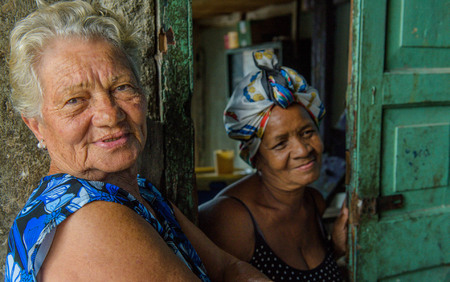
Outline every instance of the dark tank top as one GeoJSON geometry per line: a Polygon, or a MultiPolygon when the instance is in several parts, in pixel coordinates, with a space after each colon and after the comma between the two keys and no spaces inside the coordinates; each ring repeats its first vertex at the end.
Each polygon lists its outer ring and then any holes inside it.
{"type": "MultiPolygon", "coordinates": [[[[249,263],[258,269],[268,277],[274,281],[343,281],[342,275],[335,260],[334,259],[331,246],[328,243],[326,254],[324,260],[315,268],[308,270],[300,270],[290,266],[277,256],[266,242],[263,235],[258,226],[250,210],[240,199],[229,196],[241,203],[247,210],[252,220],[254,228],[255,240],[254,252],[249,263]]],[[[322,232],[325,232],[321,221],[319,218],[319,224],[322,228],[322,232]]]]}

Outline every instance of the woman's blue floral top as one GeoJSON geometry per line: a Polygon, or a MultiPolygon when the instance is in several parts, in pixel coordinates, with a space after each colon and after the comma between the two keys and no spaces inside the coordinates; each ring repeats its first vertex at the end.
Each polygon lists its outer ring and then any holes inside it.
{"type": "Polygon", "coordinates": [[[81,179],[65,174],[56,174],[43,178],[13,223],[9,236],[6,263],[5,281],[34,281],[51,245],[56,227],[70,215],[89,203],[95,201],[103,201],[119,203],[132,209],[153,226],[177,256],[203,281],[209,281],[204,267],[197,253],[182,231],[169,204],[154,186],[143,178],[137,177],[142,197],[147,200],[157,214],[157,219],[133,196],[119,187],[106,183],[81,179]]]}

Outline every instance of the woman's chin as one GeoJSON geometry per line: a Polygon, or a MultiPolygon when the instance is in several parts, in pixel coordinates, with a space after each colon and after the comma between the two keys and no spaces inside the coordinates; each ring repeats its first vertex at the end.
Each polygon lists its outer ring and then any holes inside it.
{"type": "Polygon", "coordinates": [[[107,159],[100,160],[96,160],[90,167],[88,167],[86,171],[89,171],[89,174],[101,176],[99,175],[105,175],[122,172],[130,172],[137,173],[137,154],[130,154],[128,155],[115,156],[107,159]]]}
{"type": "Polygon", "coordinates": [[[128,161],[124,160],[123,162],[119,163],[109,163],[101,165],[97,169],[106,173],[116,173],[124,171],[130,171],[135,170],[135,169],[137,166],[136,160],[132,161],[128,161]]]}
{"type": "Polygon", "coordinates": [[[301,175],[302,176],[296,177],[295,177],[293,182],[295,182],[301,185],[302,186],[307,186],[311,184],[317,180],[318,178],[319,180],[320,172],[321,171],[310,171],[309,173],[301,175]]]}

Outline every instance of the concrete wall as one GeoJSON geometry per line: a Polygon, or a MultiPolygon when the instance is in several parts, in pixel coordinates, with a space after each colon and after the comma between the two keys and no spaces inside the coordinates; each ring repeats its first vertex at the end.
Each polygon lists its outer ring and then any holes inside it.
{"type": "MultiPolygon", "coordinates": [[[[225,149],[232,149],[238,152],[238,142],[228,138],[223,125],[223,112],[228,101],[229,97],[227,86],[226,59],[224,44],[224,36],[228,31],[235,30],[235,27],[207,27],[201,26],[194,29],[194,43],[195,63],[194,68],[196,73],[194,83],[194,91],[192,103],[192,114],[196,131],[195,139],[196,143],[196,166],[214,166],[213,154],[214,150],[225,149]]],[[[235,167],[249,167],[237,155],[235,158],[235,167]]]]}
{"type": "MultiPolygon", "coordinates": [[[[0,0],[0,141],[0,281],[4,279],[4,267],[7,245],[7,239],[10,227],[15,217],[39,181],[48,171],[49,161],[47,155],[36,147],[37,141],[22,121],[19,115],[15,113],[8,99],[10,88],[8,80],[8,68],[7,64],[9,53],[9,33],[15,22],[24,17],[36,8],[34,1],[30,0],[0,0]]],[[[142,55],[144,61],[142,69],[143,74],[141,79],[149,95],[149,117],[153,119],[159,119],[159,110],[158,95],[156,89],[156,67],[154,59],[155,49],[155,1],[141,0],[130,0],[126,1],[116,0],[97,0],[105,7],[115,11],[122,11],[132,24],[139,27],[143,46],[142,55]]],[[[47,1],[51,3],[56,1],[47,1]]]]}
{"type": "Polygon", "coordinates": [[[7,238],[9,230],[13,220],[42,176],[47,173],[49,161],[45,153],[41,152],[36,146],[37,141],[22,121],[19,115],[15,114],[11,105],[8,99],[9,91],[7,60],[9,55],[9,43],[8,41],[9,33],[15,22],[26,15],[35,7],[32,1],[3,1],[0,9],[0,103],[1,107],[0,112],[0,144],[1,148],[0,153],[0,267],[0,275],[3,280],[7,243],[7,238]]]}

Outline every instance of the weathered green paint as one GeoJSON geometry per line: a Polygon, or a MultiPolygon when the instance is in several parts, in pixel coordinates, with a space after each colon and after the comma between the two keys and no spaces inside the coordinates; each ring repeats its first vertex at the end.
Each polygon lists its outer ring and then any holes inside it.
{"type": "Polygon", "coordinates": [[[449,31],[450,27],[450,18],[448,14],[450,7],[450,2],[443,0],[427,0],[425,4],[423,0],[394,0],[389,2],[389,10],[394,18],[389,19],[391,32],[387,34],[386,65],[387,69],[396,70],[415,68],[443,68],[448,67],[449,56],[445,47],[450,47],[449,31]],[[416,52],[418,47],[421,49],[420,55],[416,52]],[[426,56],[426,61],[423,60],[426,56]]]}
{"type": "Polygon", "coordinates": [[[354,0],[352,12],[352,71],[351,84],[347,93],[348,123],[347,146],[350,152],[351,174],[348,188],[350,199],[350,251],[349,262],[350,276],[353,281],[425,281],[441,281],[448,279],[450,258],[449,225],[448,219],[450,209],[447,195],[449,186],[450,120],[450,53],[448,41],[450,30],[445,13],[450,5],[449,0],[436,0],[431,3],[415,0],[410,1],[394,0],[354,0]],[[396,210],[367,213],[362,200],[401,193],[404,198],[404,207],[396,210]]]}
{"type": "Polygon", "coordinates": [[[192,17],[191,2],[187,0],[158,0],[159,22],[159,32],[162,28],[166,31],[172,28],[176,45],[168,45],[167,53],[161,54],[160,63],[161,83],[160,87],[161,103],[161,119],[164,129],[164,142],[165,156],[164,160],[165,190],[168,197],[183,211],[186,216],[192,220],[196,218],[197,203],[194,188],[194,134],[190,111],[190,106],[193,88],[192,43],[192,17]]]}

